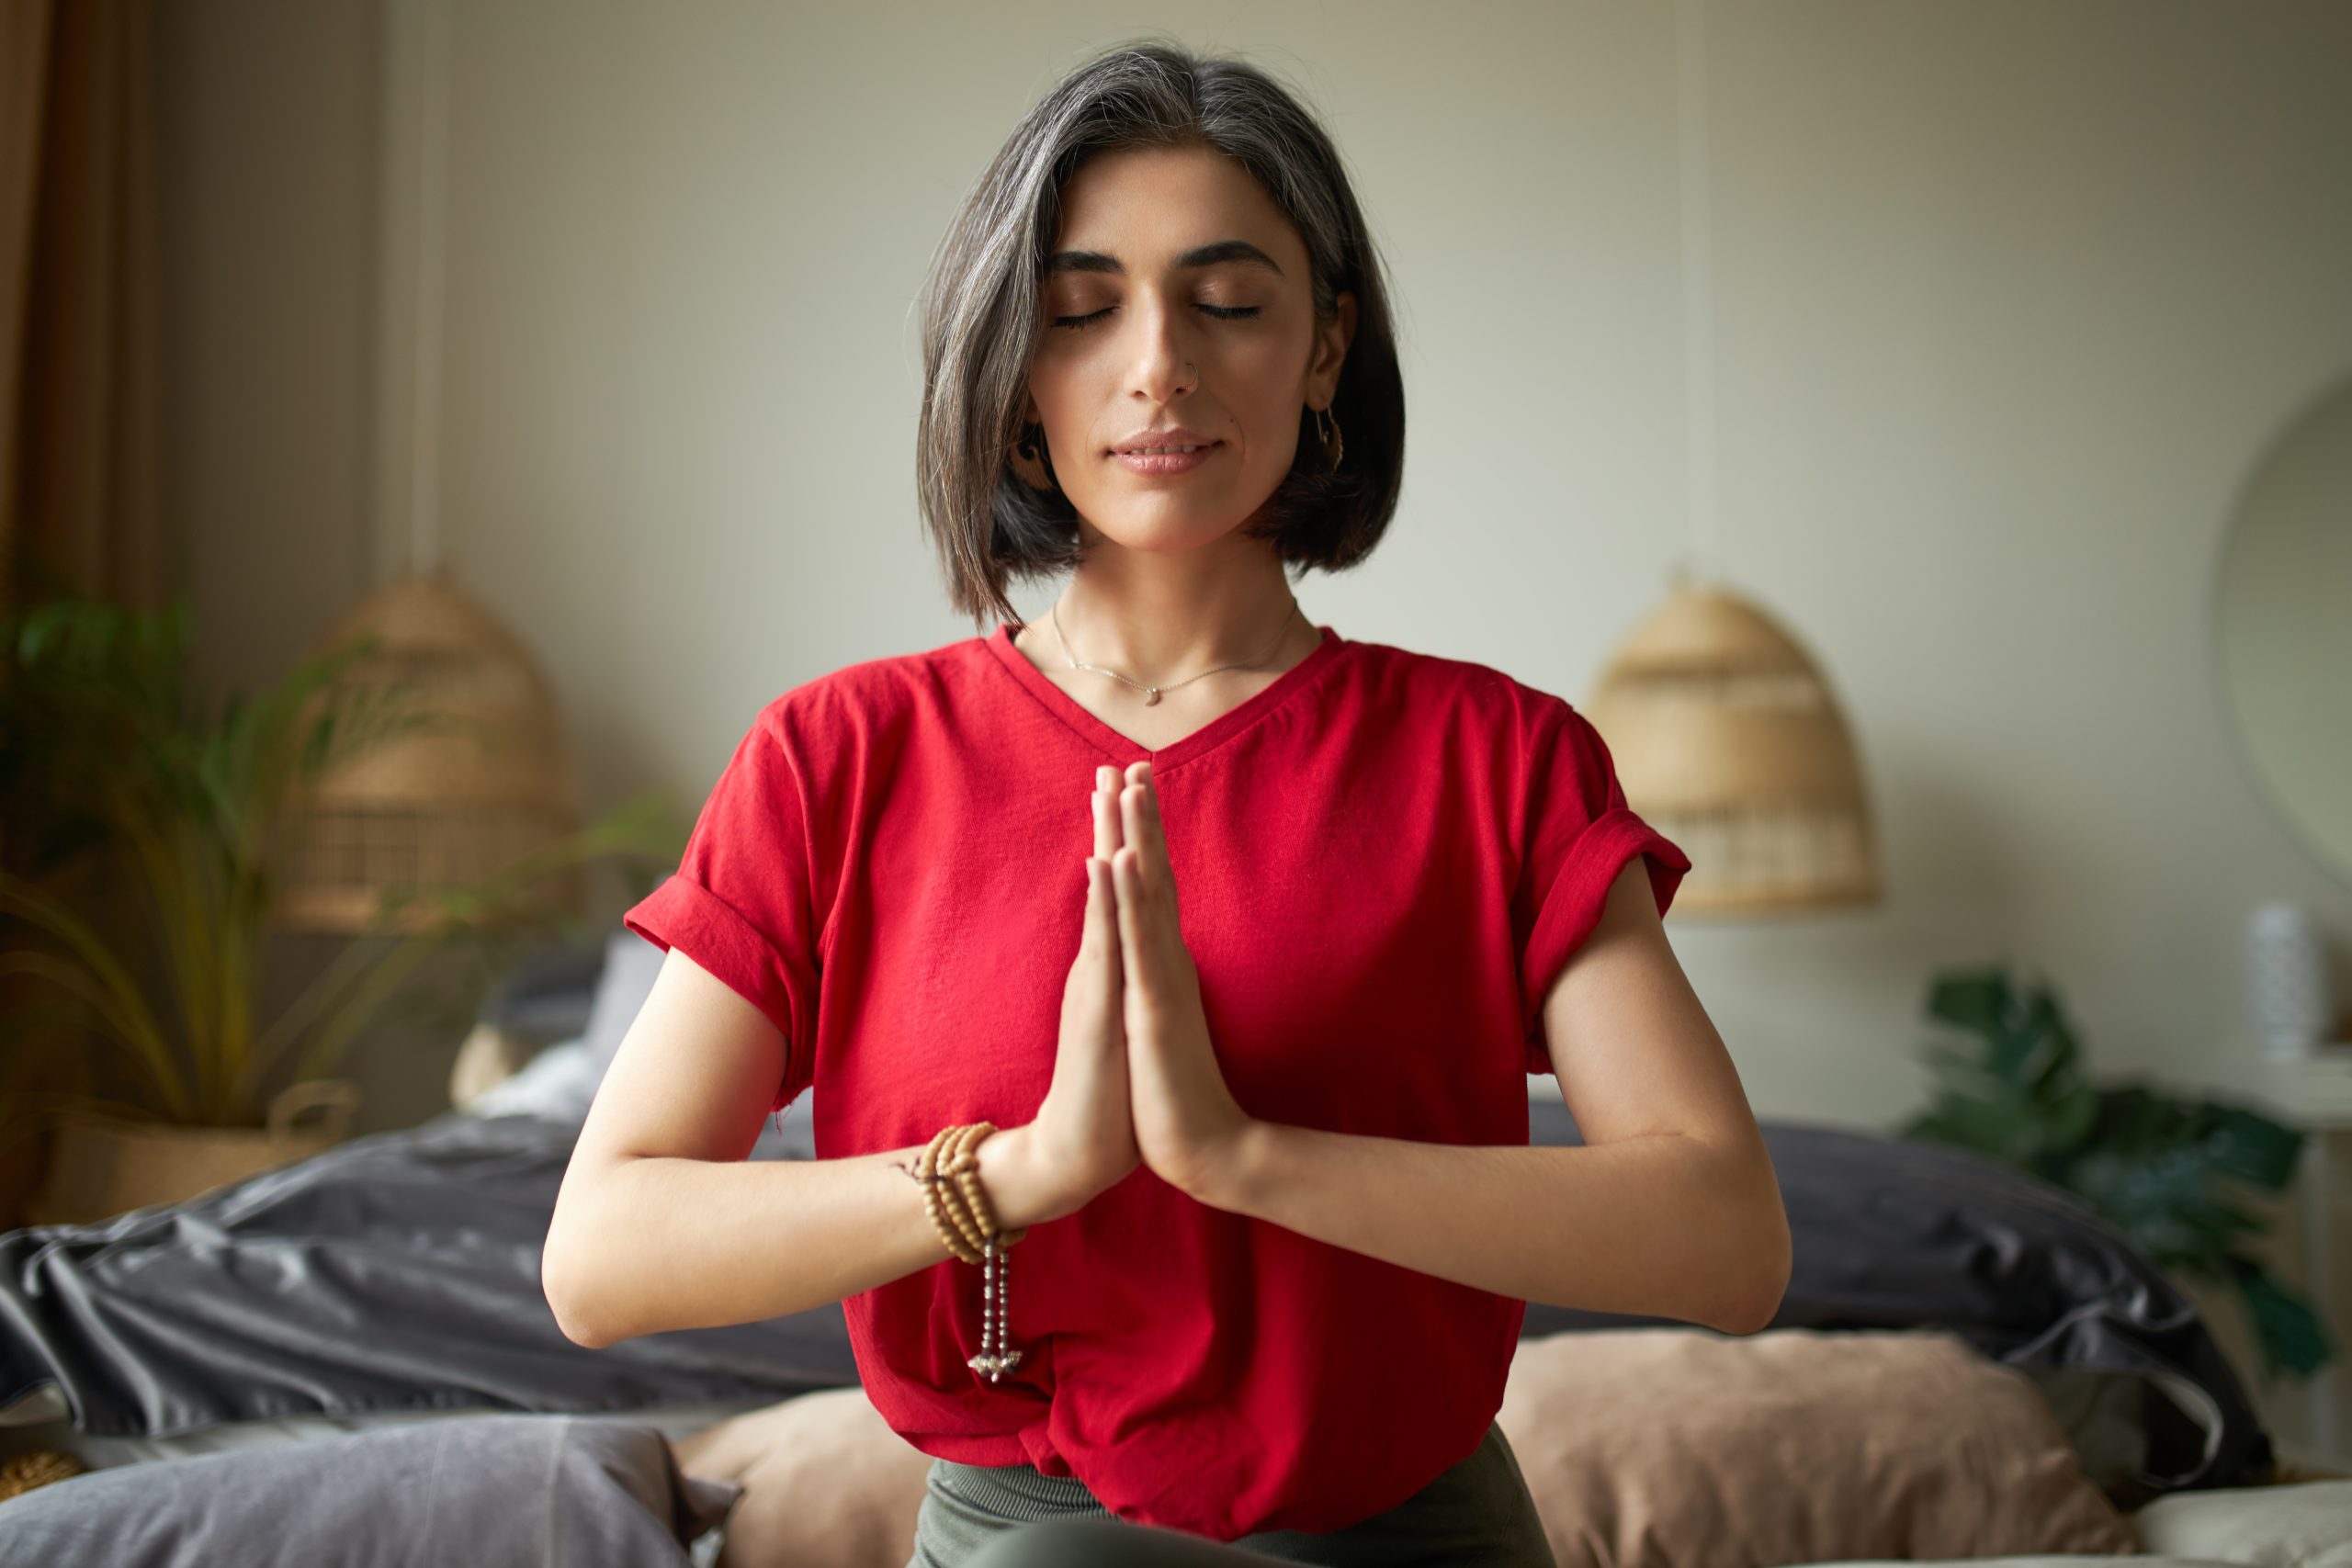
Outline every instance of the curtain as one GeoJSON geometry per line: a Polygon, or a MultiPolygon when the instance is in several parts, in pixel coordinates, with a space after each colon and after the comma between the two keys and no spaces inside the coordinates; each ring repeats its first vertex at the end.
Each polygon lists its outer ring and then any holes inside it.
{"type": "Polygon", "coordinates": [[[160,608],[182,575],[161,525],[157,479],[155,223],[151,0],[0,0],[0,610],[51,592],[69,592],[160,608]]]}
{"type": "MultiPolygon", "coordinates": [[[[0,0],[0,614],[62,593],[107,599],[159,609],[185,579],[159,522],[151,0],[0,0]]],[[[0,1230],[21,1224],[20,1205],[46,1161],[46,1139],[29,1136],[26,1110],[38,1097],[83,1086],[77,1054],[22,1049],[31,1010],[52,1000],[27,976],[0,975],[0,1230]]]]}

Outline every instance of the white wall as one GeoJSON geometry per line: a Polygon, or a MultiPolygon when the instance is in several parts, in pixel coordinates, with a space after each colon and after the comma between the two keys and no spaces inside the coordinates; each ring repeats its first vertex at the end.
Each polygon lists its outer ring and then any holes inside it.
{"type": "MultiPolygon", "coordinates": [[[[1708,10],[1722,566],[1805,637],[1857,724],[1884,833],[1891,900],[1850,916],[1668,929],[1762,1115],[1884,1124],[1917,1104],[1920,1000],[1931,971],[2006,956],[2060,986],[2098,1072],[2199,1079],[2236,1026],[2240,922],[2260,898],[2304,901],[2352,954],[2352,886],[2332,878],[2268,818],[2231,751],[2211,673],[2206,593],[2231,502],[2283,421],[2352,365],[2351,9],[2335,4],[1716,2],[1708,10]]],[[[761,703],[838,664],[962,637],[915,520],[910,457],[920,384],[911,306],[924,264],[963,188],[1045,85],[1097,47],[1165,26],[1166,7],[1115,3],[806,6],[462,0],[454,37],[443,515],[449,556],[542,657],[561,693],[593,808],[662,780],[695,803],[761,703]]],[[[1182,41],[1242,51],[1295,82],[1325,115],[1352,168],[1397,288],[1412,431],[1404,507],[1375,558],[1350,577],[1302,584],[1307,613],[1351,636],[1487,661],[1577,699],[1687,544],[1674,11],[1630,3],[1195,6],[1182,41]]],[[[166,27],[177,238],[175,500],[197,538],[208,660],[224,678],[258,680],[322,632],[401,542],[366,534],[374,160],[375,7],[218,0],[166,27]]]]}

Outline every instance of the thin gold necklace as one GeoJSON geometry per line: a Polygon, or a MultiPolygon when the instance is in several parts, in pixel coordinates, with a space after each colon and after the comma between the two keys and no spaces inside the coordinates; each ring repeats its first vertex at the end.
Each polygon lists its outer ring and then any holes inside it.
{"type": "MultiPolygon", "coordinates": [[[[1157,705],[1164,693],[1221,671],[1254,667],[1272,655],[1288,636],[1288,618],[1275,641],[1257,660],[1249,664],[1229,664],[1216,667],[1167,685],[1148,685],[1133,680],[1114,671],[1078,661],[1073,656],[1058,620],[1058,602],[1057,598],[1051,607],[1051,618],[1064,655],[1071,660],[1069,668],[1088,670],[1107,675],[1145,693],[1145,705],[1157,705]]],[[[1304,620],[1303,612],[1294,598],[1293,613],[1304,620]]]]}

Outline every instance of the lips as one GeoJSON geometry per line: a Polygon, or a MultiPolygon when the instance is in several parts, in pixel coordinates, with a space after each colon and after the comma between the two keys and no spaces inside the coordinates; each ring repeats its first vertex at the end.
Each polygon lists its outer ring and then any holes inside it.
{"type": "Polygon", "coordinates": [[[1127,471],[1137,476],[1165,478],[1191,473],[1206,465],[1223,444],[1213,442],[1205,446],[1171,451],[1126,450],[1113,452],[1113,459],[1127,471]]]}
{"type": "Polygon", "coordinates": [[[1181,427],[1136,432],[1123,439],[1111,449],[1114,456],[1125,456],[1141,452],[1179,450],[1186,448],[1204,448],[1219,444],[1215,438],[1181,427]]]}

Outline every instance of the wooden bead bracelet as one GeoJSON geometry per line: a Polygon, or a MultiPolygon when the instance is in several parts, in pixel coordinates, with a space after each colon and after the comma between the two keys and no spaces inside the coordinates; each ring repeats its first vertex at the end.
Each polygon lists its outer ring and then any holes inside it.
{"type": "Polygon", "coordinates": [[[923,1186],[926,1213],[953,1257],[984,1268],[982,1350],[967,1363],[994,1382],[1021,1361],[1023,1353],[1005,1344],[1006,1305],[1009,1296],[1009,1258],[1003,1251],[1027,1235],[1029,1227],[1008,1233],[1001,1231],[980,1179],[977,1152],[980,1143],[999,1129],[986,1122],[944,1126],[918,1157],[910,1175],[923,1186]]]}
{"type": "Polygon", "coordinates": [[[925,1206],[943,1242],[954,1256],[972,1264],[982,1264],[991,1238],[1000,1249],[1011,1247],[1027,1235],[1027,1226],[1012,1233],[1001,1231],[980,1179],[977,1151],[981,1141],[999,1129],[984,1122],[944,1127],[918,1158],[913,1176],[925,1184],[925,1206]]]}

